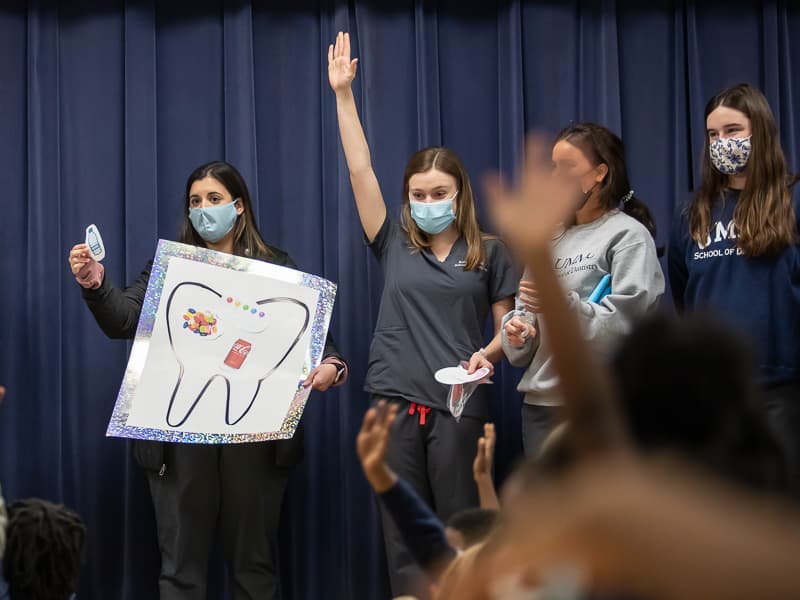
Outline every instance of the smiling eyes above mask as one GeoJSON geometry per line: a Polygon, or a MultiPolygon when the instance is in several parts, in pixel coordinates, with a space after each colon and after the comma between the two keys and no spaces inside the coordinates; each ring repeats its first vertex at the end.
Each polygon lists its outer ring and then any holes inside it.
{"type": "Polygon", "coordinates": [[[446,229],[456,218],[453,209],[453,200],[457,197],[457,192],[451,198],[440,201],[426,203],[414,200],[410,200],[411,216],[419,228],[426,233],[433,235],[440,233],[446,229]]]}
{"type": "Polygon", "coordinates": [[[751,136],[740,138],[717,138],[709,144],[709,153],[712,164],[719,172],[725,175],[733,175],[740,174],[746,169],[751,151],[751,136]]]}
{"type": "Polygon", "coordinates": [[[222,205],[217,205],[205,208],[191,208],[189,212],[189,218],[194,228],[197,232],[206,242],[215,243],[219,241],[227,235],[233,228],[236,222],[238,215],[236,208],[237,199],[230,203],[222,205]]]}

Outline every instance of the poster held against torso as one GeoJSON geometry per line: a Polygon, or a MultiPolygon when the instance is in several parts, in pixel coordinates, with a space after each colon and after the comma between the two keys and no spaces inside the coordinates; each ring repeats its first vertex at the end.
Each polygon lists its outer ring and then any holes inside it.
{"type": "Polygon", "coordinates": [[[239,257],[161,239],[158,245],[132,351],[107,432],[109,436],[188,443],[225,444],[292,438],[311,390],[301,384],[321,360],[336,292],[336,285],[320,277],[257,260],[239,257]]]}

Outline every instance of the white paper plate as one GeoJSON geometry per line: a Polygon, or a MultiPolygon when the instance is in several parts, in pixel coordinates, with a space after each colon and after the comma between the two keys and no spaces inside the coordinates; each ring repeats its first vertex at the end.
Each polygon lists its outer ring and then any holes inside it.
{"type": "Polygon", "coordinates": [[[491,371],[487,368],[481,368],[471,375],[462,366],[442,368],[435,373],[435,379],[440,383],[447,385],[464,384],[478,381],[488,376],[491,371]]]}

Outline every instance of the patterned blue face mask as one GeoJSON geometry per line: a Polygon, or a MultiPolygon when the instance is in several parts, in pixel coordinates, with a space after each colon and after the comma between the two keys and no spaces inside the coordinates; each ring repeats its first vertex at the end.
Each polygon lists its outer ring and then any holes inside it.
{"type": "Polygon", "coordinates": [[[238,215],[236,208],[236,204],[239,200],[237,199],[227,204],[219,205],[203,208],[191,208],[189,212],[189,218],[194,228],[197,232],[206,242],[215,243],[224,238],[233,228],[236,222],[238,215]]]}
{"type": "Polygon", "coordinates": [[[727,175],[732,175],[741,174],[746,168],[751,152],[751,136],[740,138],[717,138],[709,144],[709,152],[711,161],[715,168],[721,173],[727,175]]]}
{"type": "Polygon", "coordinates": [[[437,234],[445,230],[456,218],[453,209],[453,200],[457,197],[457,191],[451,198],[440,201],[427,203],[413,200],[410,201],[411,216],[419,228],[423,231],[431,235],[437,234]]]}

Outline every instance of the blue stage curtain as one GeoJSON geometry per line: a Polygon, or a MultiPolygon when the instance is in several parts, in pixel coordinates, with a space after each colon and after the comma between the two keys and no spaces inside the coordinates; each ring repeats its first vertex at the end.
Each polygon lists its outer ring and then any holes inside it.
{"type": "MultiPolygon", "coordinates": [[[[106,339],[93,321],[67,268],[67,253],[91,222],[98,224],[107,246],[106,273],[119,283],[130,282],[153,254],[157,238],[176,238],[184,180],[193,167],[213,159],[226,159],[241,169],[254,195],[260,227],[267,241],[288,250],[304,270],[324,275],[340,284],[332,331],[352,367],[350,384],[341,391],[313,397],[305,414],[307,459],[295,472],[285,501],[282,553],[285,596],[294,599],[375,599],[389,595],[376,507],[355,458],[354,439],[369,398],[361,391],[382,277],[362,238],[337,133],[334,97],[327,84],[326,49],[338,30],[350,30],[360,64],[355,87],[376,170],[391,211],[399,210],[402,171],[409,154],[424,145],[445,144],[460,153],[479,191],[482,173],[498,167],[512,172],[526,129],[557,130],[571,121],[595,120],[616,130],[626,142],[633,187],[655,212],[663,245],[673,208],[694,185],[704,131],[702,108],[711,95],[728,84],[747,80],[764,90],[778,118],[784,146],[795,168],[800,132],[796,112],[800,82],[800,5],[795,2],[564,1],[554,2],[424,0],[360,2],[87,1],[59,2],[6,0],[0,8],[0,184],[2,195],[0,274],[0,380],[10,391],[0,414],[0,481],[9,499],[35,495],[66,503],[81,512],[89,526],[89,554],[79,597],[89,600],[156,598],[158,556],[152,510],[144,478],[131,461],[127,442],[103,437],[126,362],[127,344],[106,339]]],[[[520,454],[518,371],[503,365],[493,388],[493,416],[499,431],[497,470],[501,480],[520,454]]],[[[219,559],[213,564],[211,597],[222,597],[224,575],[219,559]]]]}

